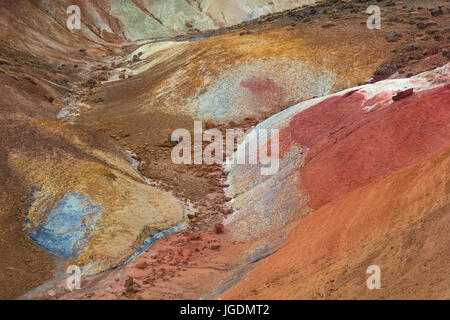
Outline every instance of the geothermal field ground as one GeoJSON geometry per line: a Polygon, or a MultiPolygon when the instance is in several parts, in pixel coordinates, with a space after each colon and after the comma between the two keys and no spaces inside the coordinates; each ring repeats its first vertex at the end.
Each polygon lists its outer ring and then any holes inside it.
{"type": "Polygon", "coordinates": [[[175,300],[422,299],[450,300],[450,1],[442,0],[98,0],[0,0],[0,299],[75,300],[175,300]]]}

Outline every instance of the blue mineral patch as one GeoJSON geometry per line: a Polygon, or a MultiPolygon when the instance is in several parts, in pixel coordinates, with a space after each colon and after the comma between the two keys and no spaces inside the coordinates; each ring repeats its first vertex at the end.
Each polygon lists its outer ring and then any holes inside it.
{"type": "Polygon", "coordinates": [[[87,197],[74,192],[70,192],[61,199],[50,212],[38,228],[30,232],[30,238],[47,250],[63,258],[76,258],[83,246],[88,241],[87,232],[95,227],[96,223],[101,217],[104,210],[101,206],[91,203],[87,197]]]}

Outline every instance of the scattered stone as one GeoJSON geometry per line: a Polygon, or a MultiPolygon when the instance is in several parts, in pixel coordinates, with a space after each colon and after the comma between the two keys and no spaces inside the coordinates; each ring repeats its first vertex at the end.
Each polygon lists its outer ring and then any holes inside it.
{"type": "Polygon", "coordinates": [[[335,26],[335,24],[331,23],[326,23],[321,26],[323,28],[327,28],[335,26]]]}
{"type": "Polygon", "coordinates": [[[415,44],[408,44],[406,48],[406,50],[411,51],[413,51],[419,49],[419,47],[415,44]]]}
{"type": "Polygon", "coordinates": [[[211,245],[211,250],[212,250],[216,251],[220,249],[222,247],[219,245],[213,245],[212,247],[211,245]]]}
{"type": "Polygon", "coordinates": [[[132,276],[128,276],[128,277],[125,281],[124,286],[126,287],[130,287],[134,285],[134,280],[132,276]]]}
{"type": "Polygon", "coordinates": [[[441,15],[444,13],[442,9],[443,8],[439,6],[439,7],[432,9],[431,12],[432,16],[436,16],[441,15]]]}
{"type": "Polygon", "coordinates": [[[407,90],[398,92],[395,96],[394,96],[391,98],[395,101],[402,99],[411,95],[414,93],[414,89],[412,88],[408,89],[407,90]]]}
{"type": "Polygon", "coordinates": [[[94,102],[97,103],[104,102],[104,99],[100,97],[98,97],[94,99],[94,102]]]}
{"type": "Polygon", "coordinates": [[[391,0],[389,0],[386,4],[386,6],[395,6],[395,1],[391,0]]]}
{"type": "Polygon", "coordinates": [[[95,88],[97,84],[97,81],[94,79],[92,78],[88,80],[87,83],[90,88],[95,88]]]}
{"type": "Polygon", "coordinates": [[[387,63],[377,68],[377,69],[374,74],[376,76],[388,76],[394,73],[395,71],[398,67],[396,64],[392,63],[387,63]]]}
{"type": "Polygon", "coordinates": [[[135,287],[133,286],[129,286],[131,287],[127,287],[125,291],[126,294],[134,294],[140,291],[135,287]]]}
{"type": "Polygon", "coordinates": [[[190,220],[192,220],[196,218],[195,214],[187,214],[187,218],[190,220]]]}
{"type": "Polygon", "coordinates": [[[143,261],[140,261],[136,263],[136,267],[139,269],[143,269],[147,268],[148,265],[146,261],[142,260],[143,261]]]}
{"type": "Polygon", "coordinates": [[[37,85],[37,82],[30,76],[25,76],[24,78],[30,82],[31,84],[36,85],[37,85]]]}
{"type": "Polygon", "coordinates": [[[192,241],[197,241],[201,240],[201,239],[200,235],[195,234],[193,235],[188,239],[192,241]]]}
{"type": "Polygon", "coordinates": [[[183,137],[172,133],[168,136],[170,142],[174,143],[172,144],[177,144],[181,142],[183,139],[183,137]]]}
{"type": "Polygon", "coordinates": [[[424,51],[424,55],[434,55],[438,53],[439,51],[440,50],[436,47],[430,47],[432,48],[428,48],[424,51]]]}
{"type": "Polygon", "coordinates": [[[134,63],[141,61],[141,60],[138,55],[134,55],[132,61],[134,63]]]}

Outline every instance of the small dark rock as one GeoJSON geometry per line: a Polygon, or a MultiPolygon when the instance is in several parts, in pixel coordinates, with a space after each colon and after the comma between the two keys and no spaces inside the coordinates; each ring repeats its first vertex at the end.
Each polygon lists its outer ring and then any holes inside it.
{"type": "Polygon", "coordinates": [[[392,63],[387,63],[377,68],[377,69],[374,73],[375,76],[388,76],[394,73],[395,71],[398,67],[396,64],[392,63]]]}
{"type": "Polygon", "coordinates": [[[406,48],[406,50],[411,51],[419,49],[419,47],[415,44],[408,44],[406,48]]]}
{"type": "Polygon", "coordinates": [[[224,231],[224,227],[222,223],[217,223],[214,228],[214,233],[218,234],[222,234],[224,231]]]}
{"type": "Polygon", "coordinates": [[[431,12],[432,16],[437,16],[443,14],[442,6],[441,8],[439,5],[439,7],[432,9],[431,12]]]}
{"type": "Polygon", "coordinates": [[[335,24],[331,23],[327,23],[325,24],[324,24],[320,27],[324,28],[327,28],[335,26],[335,24]]]}
{"type": "Polygon", "coordinates": [[[124,287],[130,287],[134,285],[134,281],[133,277],[129,276],[125,281],[124,285],[126,286],[124,287]]]}
{"type": "Polygon", "coordinates": [[[434,55],[438,53],[439,51],[440,50],[436,47],[432,47],[430,48],[429,48],[424,51],[424,55],[434,55]]]}
{"type": "Polygon", "coordinates": [[[136,267],[139,269],[143,269],[147,268],[148,265],[146,261],[138,261],[140,262],[136,263],[136,267]]]}
{"type": "Polygon", "coordinates": [[[96,87],[97,83],[97,82],[96,80],[91,78],[91,79],[88,80],[87,83],[90,88],[92,88],[96,87]]]}
{"type": "Polygon", "coordinates": [[[399,92],[394,96],[391,98],[395,101],[402,99],[411,95],[414,93],[414,89],[413,88],[403,91],[399,92]]]}
{"type": "Polygon", "coordinates": [[[418,22],[417,24],[416,22],[416,26],[420,29],[422,30],[426,28],[426,24],[422,22],[418,22]]]}
{"type": "Polygon", "coordinates": [[[233,213],[233,209],[231,208],[227,208],[229,209],[225,209],[223,213],[226,215],[232,214],[233,213]]]}
{"type": "Polygon", "coordinates": [[[133,58],[132,62],[136,63],[137,62],[141,61],[141,60],[138,55],[134,55],[133,58]]]}
{"type": "Polygon", "coordinates": [[[201,240],[201,239],[200,235],[192,235],[189,239],[192,241],[197,241],[201,240]]]}
{"type": "Polygon", "coordinates": [[[387,6],[395,6],[395,1],[393,1],[391,0],[387,2],[386,5],[387,6]]]}
{"type": "Polygon", "coordinates": [[[392,32],[387,32],[385,36],[387,41],[390,42],[396,42],[400,36],[400,34],[394,31],[390,31],[392,32]]]}
{"type": "Polygon", "coordinates": [[[195,219],[196,217],[196,215],[194,214],[189,213],[191,214],[187,214],[187,218],[191,220],[195,219]]]}

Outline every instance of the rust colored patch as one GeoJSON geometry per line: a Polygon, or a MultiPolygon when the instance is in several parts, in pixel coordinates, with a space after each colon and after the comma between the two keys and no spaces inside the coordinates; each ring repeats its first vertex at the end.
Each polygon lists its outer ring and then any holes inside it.
{"type": "Polygon", "coordinates": [[[249,89],[253,97],[254,101],[254,105],[257,106],[266,105],[274,103],[281,99],[281,89],[273,80],[269,79],[261,79],[255,77],[241,82],[240,85],[245,88],[249,89]]]}

